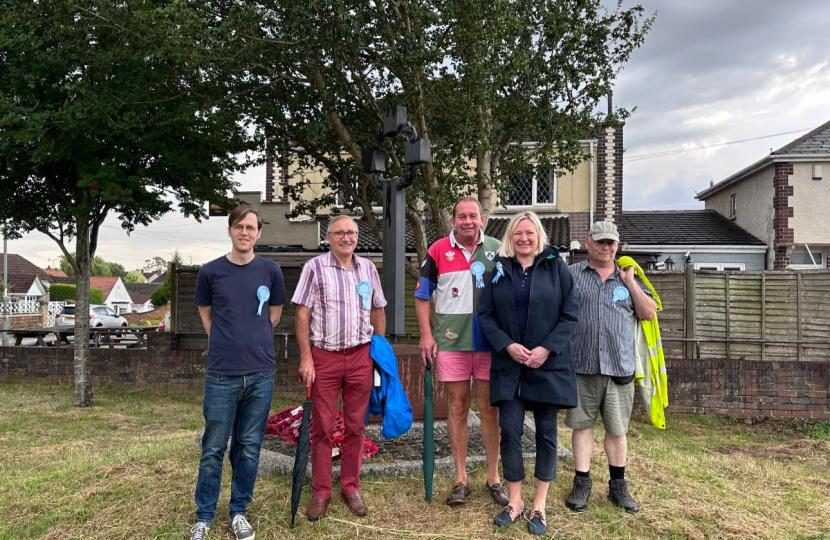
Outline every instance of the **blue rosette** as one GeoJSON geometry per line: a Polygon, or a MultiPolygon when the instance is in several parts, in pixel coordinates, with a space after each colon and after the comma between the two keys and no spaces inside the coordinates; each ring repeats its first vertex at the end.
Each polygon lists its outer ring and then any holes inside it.
{"type": "Polygon", "coordinates": [[[356,290],[358,294],[362,300],[362,304],[364,309],[370,309],[371,305],[370,301],[373,289],[370,283],[364,280],[357,284],[356,290]]]}
{"type": "Polygon", "coordinates": [[[476,279],[475,284],[476,288],[483,288],[484,286],[483,276],[485,271],[485,266],[481,261],[476,261],[471,264],[470,271],[476,279]]]}
{"type": "Polygon", "coordinates": [[[258,287],[256,293],[258,301],[259,299],[259,304],[257,314],[260,317],[262,313],[262,308],[265,303],[269,300],[270,296],[270,289],[266,286],[262,285],[258,287]]]}

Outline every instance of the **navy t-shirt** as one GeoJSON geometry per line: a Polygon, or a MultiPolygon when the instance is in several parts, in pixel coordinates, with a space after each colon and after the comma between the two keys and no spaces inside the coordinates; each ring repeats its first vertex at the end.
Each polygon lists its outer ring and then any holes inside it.
{"type": "Polygon", "coordinates": [[[273,330],[269,316],[269,306],[283,305],[286,301],[285,287],[281,270],[276,262],[257,256],[250,262],[244,265],[234,264],[224,256],[207,263],[200,268],[197,279],[195,301],[196,306],[212,306],[207,374],[237,376],[261,372],[269,372],[275,370],[275,360],[273,330]],[[257,314],[260,303],[256,292],[261,285],[269,288],[269,299],[262,304],[261,314],[257,314]]]}

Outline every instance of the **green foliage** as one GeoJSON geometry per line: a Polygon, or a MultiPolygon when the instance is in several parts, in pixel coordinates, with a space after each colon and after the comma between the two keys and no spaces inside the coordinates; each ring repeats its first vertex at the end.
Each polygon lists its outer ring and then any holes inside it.
{"type": "MultiPolygon", "coordinates": [[[[74,284],[54,283],[50,289],[50,301],[72,301],[76,300],[76,287],[74,284]]],[[[90,288],[90,304],[103,304],[104,299],[102,289],[92,287],[94,288],[90,288]]]]}
{"type": "Polygon", "coordinates": [[[126,274],[121,280],[125,283],[146,283],[146,279],[142,273],[138,270],[134,270],[126,274]]]}
{"type": "Polygon", "coordinates": [[[104,298],[102,289],[96,288],[90,288],[90,304],[104,304],[104,298]]]}
{"type": "Polygon", "coordinates": [[[145,272],[162,272],[166,270],[167,266],[167,261],[161,257],[157,256],[150,259],[146,260],[143,268],[141,269],[145,272]]]}
{"type": "MultiPolygon", "coordinates": [[[[597,111],[632,52],[639,46],[652,23],[641,6],[606,10],[600,0],[477,1],[467,0],[411,0],[403,5],[335,0],[311,3],[265,0],[254,3],[227,3],[226,21],[237,28],[239,60],[250,65],[248,91],[242,102],[268,141],[286,141],[286,147],[272,148],[272,155],[282,166],[299,165],[294,173],[300,182],[288,188],[295,203],[294,213],[312,213],[335,202],[336,194],[299,199],[307,188],[320,193],[320,171],[324,172],[321,186],[337,193],[347,209],[361,209],[367,216],[380,197],[370,177],[359,172],[360,152],[369,148],[382,122],[384,111],[391,105],[404,105],[419,136],[431,139],[434,163],[421,166],[418,178],[407,193],[407,218],[420,239],[424,233],[423,217],[432,217],[445,234],[449,228],[447,210],[459,195],[475,191],[487,208],[493,195],[510,191],[508,176],[535,161],[570,171],[587,158],[578,140],[594,137],[600,124],[624,119],[629,112],[618,108],[610,118],[597,111]],[[514,143],[526,140],[537,143],[533,152],[514,143]],[[467,165],[473,160],[480,165],[477,169],[467,165]]],[[[402,174],[402,140],[389,143],[388,176],[402,174]]]]}
{"type": "Polygon", "coordinates": [[[826,420],[818,422],[812,426],[810,433],[810,438],[821,440],[830,441],[830,420],[826,420]]]}
{"type": "Polygon", "coordinates": [[[76,294],[76,286],[73,284],[56,283],[51,285],[49,293],[50,293],[50,301],[62,301],[75,300],[76,294]]]}
{"type": "Polygon", "coordinates": [[[170,301],[171,295],[171,280],[167,279],[151,296],[151,302],[155,307],[159,307],[166,304],[170,301]]]}
{"type": "MultiPolygon", "coordinates": [[[[91,276],[111,277],[115,276],[124,278],[128,274],[121,263],[108,262],[98,256],[94,256],[91,262],[91,276]]],[[[59,268],[69,276],[73,277],[76,275],[74,267],[66,256],[62,255],[59,260],[59,268]]]]}

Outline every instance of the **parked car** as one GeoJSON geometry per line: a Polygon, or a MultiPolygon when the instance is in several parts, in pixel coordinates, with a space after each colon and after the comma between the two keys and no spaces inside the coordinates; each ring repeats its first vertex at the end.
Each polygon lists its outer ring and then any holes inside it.
{"type": "MultiPolygon", "coordinates": [[[[125,327],[129,326],[128,321],[124,318],[115,313],[112,309],[104,305],[90,305],[90,327],[94,328],[107,327],[125,327]]],[[[76,305],[67,305],[62,308],[61,312],[55,316],[55,326],[74,326],[76,318],[76,305]]]]}
{"type": "Polygon", "coordinates": [[[55,315],[55,326],[74,326],[75,320],[75,305],[64,305],[61,309],[61,311],[55,315]]]}
{"type": "Polygon", "coordinates": [[[162,332],[164,332],[166,327],[166,324],[164,319],[162,319],[158,325],[157,327],[157,331],[162,332]]]}

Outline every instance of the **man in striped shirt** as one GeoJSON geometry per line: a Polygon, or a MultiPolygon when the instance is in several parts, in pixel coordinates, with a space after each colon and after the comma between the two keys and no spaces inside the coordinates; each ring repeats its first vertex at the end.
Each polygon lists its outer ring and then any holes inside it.
{"type": "Polygon", "coordinates": [[[609,497],[613,503],[634,514],[640,508],[629,492],[624,476],[627,453],[627,432],[634,399],[634,349],[637,318],[652,320],[656,314],[656,305],[647,287],[635,277],[633,267],[622,269],[617,266],[615,256],[620,242],[616,224],[609,222],[596,222],[591,227],[585,243],[589,260],[572,265],[570,269],[578,294],[580,316],[578,324],[572,335],[572,348],[577,381],[578,407],[566,411],[565,424],[572,429],[572,441],[575,463],[574,488],[566,501],[566,507],[578,512],[586,510],[592,487],[589,470],[594,444],[593,428],[601,412],[605,429],[604,448],[610,466],[609,497]]]}
{"type": "Polygon", "coordinates": [[[354,255],[358,233],[357,223],[349,216],[337,216],[330,220],[326,237],[332,250],[311,260],[304,265],[292,302],[296,305],[295,325],[300,354],[299,378],[312,388],[311,460],[312,464],[312,501],[307,510],[308,520],[315,521],[324,516],[332,493],[332,459],[331,436],[336,418],[338,398],[342,391],[344,436],[341,448],[341,496],[353,513],[359,516],[366,515],[366,506],[360,494],[360,472],[362,461],[364,427],[372,384],[372,362],[369,351],[372,334],[384,335],[386,323],[384,308],[386,302],[376,268],[370,260],[354,255]]]}

